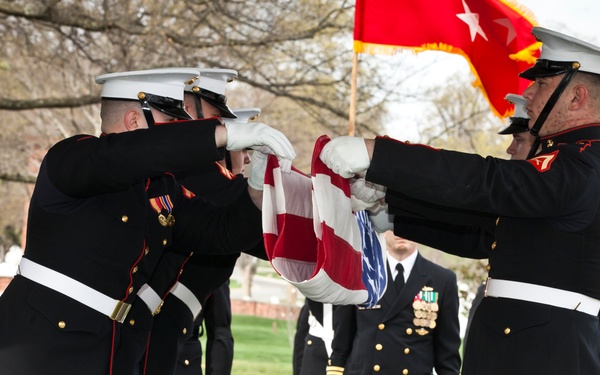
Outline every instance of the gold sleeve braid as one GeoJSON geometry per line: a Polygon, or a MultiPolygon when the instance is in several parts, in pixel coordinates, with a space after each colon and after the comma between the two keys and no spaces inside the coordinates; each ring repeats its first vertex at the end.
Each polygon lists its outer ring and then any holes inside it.
{"type": "Polygon", "coordinates": [[[327,366],[326,369],[326,375],[343,375],[344,371],[344,367],[334,366],[327,366]]]}

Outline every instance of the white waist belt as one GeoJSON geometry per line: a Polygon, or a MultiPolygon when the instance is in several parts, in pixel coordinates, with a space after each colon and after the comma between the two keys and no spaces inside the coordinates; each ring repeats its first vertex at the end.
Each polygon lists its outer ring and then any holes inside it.
{"type": "Polygon", "coordinates": [[[159,314],[164,302],[161,298],[148,284],[144,284],[140,289],[137,294],[145,303],[153,316],[159,314]]]}
{"type": "Polygon", "coordinates": [[[597,317],[600,310],[600,301],[596,299],[574,292],[543,286],[520,282],[488,278],[486,284],[485,297],[500,297],[520,300],[549,305],[553,306],[581,312],[597,317]]]}
{"type": "Polygon", "coordinates": [[[56,291],[81,303],[109,317],[111,319],[123,323],[130,309],[131,305],[127,303],[114,299],[76,280],[44,266],[38,264],[26,258],[22,258],[19,265],[18,273],[30,280],[56,291]]]}
{"type": "Polygon", "coordinates": [[[174,287],[169,292],[179,299],[188,307],[195,321],[202,310],[202,306],[200,302],[192,292],[184,285],[179,282],[177,282],[174,287]]]}

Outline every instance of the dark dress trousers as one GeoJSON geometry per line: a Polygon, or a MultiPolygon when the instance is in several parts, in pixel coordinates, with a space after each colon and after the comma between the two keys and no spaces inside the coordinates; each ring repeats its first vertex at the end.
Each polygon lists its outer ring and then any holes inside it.
{"type": "Polygon", "coordinates": [[[206,303],[200,318],[200,323],[204,322],[206,338],[206,357],[205,361],[206,375],[226,375],[231,374],[233,361],[234,349],[234,340],[231,328],[232,316],[230,295],[229,282],[227,282],[211,293],[206,303]]]}
{"type": "Polygon", "coordinates": [[[306,336],[308,335],[309,325],[308,321],[309,317],[309,312],[308,301],[306,300],[299,312],[296,325],[296,331],[294,335],[293,353],[292,368],[292,375],[299,375],[301,370],[302,361],[303,361],[304,350],[306,342],[306,336]]]}

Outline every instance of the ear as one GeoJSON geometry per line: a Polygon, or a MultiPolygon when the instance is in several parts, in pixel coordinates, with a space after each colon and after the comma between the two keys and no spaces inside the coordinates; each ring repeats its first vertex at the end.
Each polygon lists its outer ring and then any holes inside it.
{"type": "Polygon", "coordinates": [[[577,84],[572,90],[572,96],[571,100],[569,104],[569,109],[574,110],[582,109],[581,108],[588,103],[589,99],[589,94],[590,94],[588,89],[585,85],[581,84],[577,84]]]}
{"type": "Polygon", "coordinates": [[[129,131],[139,129],[144,127],[144,124],[142,124],[142,118],[141,114],[137,111],[132,109],[127,111],[124,116],[124,124],[128,132],[129,131]]]}

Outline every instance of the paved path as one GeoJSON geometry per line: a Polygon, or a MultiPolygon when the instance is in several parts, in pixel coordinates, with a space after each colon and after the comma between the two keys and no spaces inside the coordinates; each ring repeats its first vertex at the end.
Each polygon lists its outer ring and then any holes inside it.
{"type": "MultiPolygon", "coordinates": [[[[254,275],[251,292],[252,296],[251,300],[268,303],[279,304],[279,303],[286,304],[294,300],[300,300],[300,305],[303,303],[304,297],[291,285],[283,279],[275,277],[269,277],[258,275],[254,275]]],[[[231,291],[231,299],[242,299],[242,288],[233,288],[231,291]]],[[[231,278],[241,284],[241,273],[237,266],[231,278]]]]}

